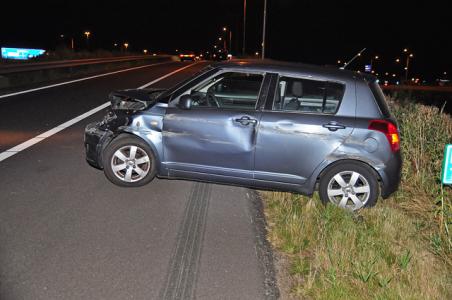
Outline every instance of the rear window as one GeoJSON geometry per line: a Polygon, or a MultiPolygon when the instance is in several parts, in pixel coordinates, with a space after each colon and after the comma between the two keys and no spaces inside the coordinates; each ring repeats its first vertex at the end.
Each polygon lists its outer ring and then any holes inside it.
{"type": "Polygon", "coordinates": [[[387,118],[391,117],[391,114],[385,99],[385,96],[380,87],[376,81],[374,81],[369,83],[369,86],[376,101],[377,105],[378,105],[381,112],[385,118],[387,118]]]}

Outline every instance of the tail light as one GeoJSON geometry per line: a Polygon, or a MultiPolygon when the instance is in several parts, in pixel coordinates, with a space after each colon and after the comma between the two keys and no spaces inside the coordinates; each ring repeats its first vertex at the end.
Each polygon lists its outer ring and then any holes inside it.
{"type": "Polygon", "coordinates": [[[380,132],[384,133],[390,145],[392,151],[395,152],[399,150],[400,148],[400,139],[397,127],[392,123],[386,120],[373,120],[369,122],[369,129],[372,130],[380,131],[380,132]]]}
{"type": "Polygon", "coordinates": [[[185,55],[181,54],[178,56],[182,58],[182,57],[185,55]]]}

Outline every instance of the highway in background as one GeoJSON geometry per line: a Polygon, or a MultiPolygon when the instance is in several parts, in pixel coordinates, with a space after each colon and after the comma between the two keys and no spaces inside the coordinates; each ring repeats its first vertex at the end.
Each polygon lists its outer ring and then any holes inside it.
{"type": "MultiPolygon", "coordinates": [[[[255,208],[255,196],[251,191],[241,188],[185,181],[156,179],[145,187],[130,189],[113,186],[100,171],[92,168],[85,162],[83,140],[84,127],[91,122],[102,119],[106,110],[102,110],[0,162],[0,299],[249,299],[273,298],[277,293],[269,287],[268,270],[272,269],[262,257],[262,234],[255,224],[259,213],[255,208]]],[[[182,70],[187,64],[170,62],[0,99],[0,153],[52,129],[105,103],[109,92],[113,90],[139,87],[177,70],[174,74],[155,83],[153,87],[168,88],[204,67],[206,63],[194,64],[182,70]]]]}

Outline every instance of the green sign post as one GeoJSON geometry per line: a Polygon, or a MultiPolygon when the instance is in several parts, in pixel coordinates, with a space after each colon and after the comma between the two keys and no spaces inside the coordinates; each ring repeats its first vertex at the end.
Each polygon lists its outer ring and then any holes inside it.
{"type": "Polygon", "coordinates": [[[448,144],[445,148],[444,156],[443,161],[443,165],[441,177],[442,183],[446,185],[452,185],[452,144],[448,144]]]}

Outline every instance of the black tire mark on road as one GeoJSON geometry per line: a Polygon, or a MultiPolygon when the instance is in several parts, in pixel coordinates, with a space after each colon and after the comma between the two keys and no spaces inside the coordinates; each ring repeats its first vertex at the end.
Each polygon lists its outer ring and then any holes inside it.
{"type": "Polygon", "coordinates": [[[181,299],[193,299],[195,295],[195,291],[198,274],[203,241],[206,224],[208,208],[211,190],[211,185],[204,183],[194,183],[185,210],[184,216],[179,228],[176,244],[175,248],[170,259],[169,267],[164,286],[160,292],[159,299],[166,299],[170,300],[181,299]]]}

